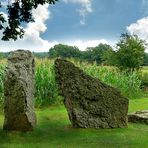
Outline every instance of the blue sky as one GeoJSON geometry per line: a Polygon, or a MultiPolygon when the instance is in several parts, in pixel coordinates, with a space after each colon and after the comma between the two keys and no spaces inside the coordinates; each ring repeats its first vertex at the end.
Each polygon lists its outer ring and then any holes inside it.
{"type": "Polygon", "coordinates": [[[91,13],[87,13],[86,16],[85,25],[81,25],[80,23],[81,17],[76,11],[77,9],[81,9],[81,6],[77,4],[70,3],[66,4],[62,2],[60,2],[56,5],[50,9],[52,13],[52,19],[48,21],[47,20],[48,30],[44,35],[44,37],[49,39],[51,40],[58,39],[62,40],[73,39],[81,39],[85,40],[92,39],[98,39],[103,38],[111,40],[115,40],[119,38],[121,32],[125,32],[126,30],[126,26],[130,25],[130,24],[135,22],[140,18],[144,16],[144,12],[142,12],[140,0],[108,0],[92,0],[92,11],[91,13]]]}
{"type": "Polygon", "coordinates": [[[147,40],[148,34],[148,10],[147,12],[148,4],[148,0],[60,0],[54,5],[48,5],[40,6],[32,12],[36,21],[33,23],[28,24],[25,28],[26,32],[24,39],[20,40],[16,42],[11,41],[9,42],[1,42],[0,48],[5,51],[14,50],[18,48],[23,48],[36,51],[47,51],[56,44],[60,43],[72,45],[77,46],[82,50],[89,46],[96,46],[100,43],[108,43],[115,47],[115,43],[118,42],[121,33],[128,32],[132,34],[135,33],[141,38],[147,40]]]}

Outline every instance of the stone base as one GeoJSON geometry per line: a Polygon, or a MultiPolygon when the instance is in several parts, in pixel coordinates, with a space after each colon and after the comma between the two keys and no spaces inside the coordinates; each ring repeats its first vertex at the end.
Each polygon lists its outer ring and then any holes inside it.
{"type": "Polygon", "coordinates": [[[134,113],[129,114],[128,117],[128,121],[134,123],[143,123],[148,124],[148,110],[143,110],[145,111],[138,111],[134,113]]]}

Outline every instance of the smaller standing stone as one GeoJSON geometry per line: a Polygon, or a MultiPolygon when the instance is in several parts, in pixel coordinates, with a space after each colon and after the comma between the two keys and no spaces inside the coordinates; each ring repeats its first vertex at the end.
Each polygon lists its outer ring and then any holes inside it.
{"type": "Polygon", "coordinates": [[[143,123],[148,124],[148,110],[142,110],[144,111],[139,111],[132,113],[128,115],[128,120],[129,122],[138,123],[143,123]]]}
{"type": "Polygon", "coordinates": [[[34,58],[31,52],[22,50],[18,50],[11,53],[10,54],[8,58],[8,65],[6,69],[4,81],[4,111],[5,117],[3,129],[6,130],[27,131],[31,131],[36,124],[36,117],[34,111],[34,89],[35,91],[34,84],[34,73],[35,65],[34,58]]]}

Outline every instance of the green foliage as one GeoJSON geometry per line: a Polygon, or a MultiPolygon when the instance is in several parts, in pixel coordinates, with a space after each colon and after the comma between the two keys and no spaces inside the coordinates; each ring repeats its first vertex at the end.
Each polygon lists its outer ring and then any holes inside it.
{"type": "MultiPolygon", "coordinates": [[[[72,128],[69,120],[67,114],[67,112],[64,106],[52,106],[52,107],[41,109],[37,109],[36,111],[38,122],[37,127],[31,132],[7,132],[2,130],[3,122],[3,115],[4,114],[0,113],[0,147],[3,148],[59,148],[115,148],[148,148],[148,126],[141,124],[129,124],[127,128],[111,129],[80,129],[72,128]]],[[[130,100],[129,107],[129,111],[132,112],[143,109],[146,110],[148,106],[148,99],[137,99],[135,100],[130,100]]]]}
{"type": "Polygon", "coordinates": [[[148,53],[144,53],[144,61],[143,65],[146,66],[148,66],[148,53]]]}
{"type": "Polygon", "coordinates": [[[141,85],[143,89],[148,89],[148,66],[144,66],[139,73],[139,78],[141,79],[142,83],[141,85]]]}
{"type": "MultiPolygon", "coordinates": [[[[72,62],[83,70],[88,74],[101,80],[109,85],[113,86],[119,89],[122,93],[124,95],[132,99],[140,97],[141,93],[141,88],[140,90],[141,83],[141,79],[140,81],[139,76],[136,72],[132,73],[126,73],[118,71],[118,69],[114,67],[106,66],[98,66],[96,63],[90,64],[86,62],[80,62],[77,60],[73,60],[71,59],[72,62]]],[[[44,106],[48,105],[61,103],[62,99],[62,97],[58,95],[58,90],[57,85],[55,81],[54,64],[54,60],[45,59],[41,60],[37,59],[36,62],[36,70],[35,75],[36,91],[35,95],[36,101],[36,106],[41,107],[39,106],[44,106]]],[[[4,72],[6,63],[2,63],[1,65],[0,63],[0,97],[1,103],[3,100],[3,84],[4,72]]]]}
{"type": "Polygon", "coordinates": [[[81,56],[81,52],[80,51],[77,47],[65,45],[59,44],[57,45],[56,45],[52,48],[49,50],[49,58],[55,58],[59,57],[66,58],[73,58],[71,57],[75,58],[79,58],[81,56]]]}
{"type": "Polygon", "coordinates": [[[117,61],[117,65],[121,70],[134,71],[135,69],[139,69],[142,64],[143,64],[143,60],[145,47],[146,44],[145,43],[143,40],[139,39],[137,35],[133,35],[123,34],[122,33],[120,41],[117,44],[118,50],[116,54],[117,61]]]}
{"type": "Polygon", "coordinates": [[[146,88],[147,87],[148,89],[148,73],[143,73],[140,77],[140,78],[142,81],[142,87],[146,88]]]}
{"type": "Polygon", "coordinates": [[[134,112],[140,110],[147,110],[148,106],[148,98],[142,98],[144,99],[140,99],[130,100],[129,103],[129,111],[127,112],[131,112],[129,113],[134,112]]]}
{"type": "Polygon", "coordinates": [[[119,70],[114,67],[102,66],[97,66],[97,64],[96,63],[89,65],[91,64],[83,63],[79,63],[78,66],[88,74],[101,80],[107,84],[112,86],[115,87],[121,91],[123,95],[131,99],[137,98],[141,96],[142,93],[140,88],[141,84],[141,80],[139,78],[137,73],[136,72],[130,73],[123,72],[117,71],[119,70]]]}
{"type": "Polygon", "coordinates": [[[50,61],[46,60],[42,61],[43,60],[39,61],[39,60],[35,63],[37,64],[36,67],[35,79],[36,87],[36,94],[35,92],[36,104],[38,106],[47,105],[57,103],[59,101],[60,97],[58,94],[58,89],[57,85],[55,81],[54,65],[54,61],[50,61]]]}
{"type": "Polygon", "coordinates": [[[0,59],[1,61],[4,57],[3,53],[0,52],[0,59]]]}
{"type": "Polygon", "coordinates": [[[98,64],[100,64],[106,61],[108,52],[113,51],[112,47],[111,46],[107,44],[102,44],[102,43],[97,46],[92,48],[87,48],[86,51],[83,52],[84,56],[84,60],[85,58],[86,60],[94,62],[94,61],[98,64]],[[86,57],[85,55],[86,53],[86,57]]]}
{"type": "Polygon", "coordinates": [[[109,66],[115,66],[117,62],[116,56],[116,52],[111,48],[109,48],[103,55],[102,57],[103,65],[109,65],[107,66],[111,65],[109,66]]]}
{"type": "Polygon", "coordinates": [[[0,63],[0,104],[2,104],[3,100],[3,94],[4,92],[3,93],[4,89],[3,85],[4,73],[5,65],[1,65],[0,63]]]}
{"type": "MultiPolygon", "coordinates": [[[[110,64],[112,62],[107,62],[109,58],[109,54],[112,53],[114,53],[112,47],[110,45],[104,44],[103,45],[102,43],[97,46],[92,48],[92,47],[87,48],[86,51],[80,51],[77,47],[73,46],[63,45],[62,44],[56,45],[52,48],[49,51],[49,58],[55,58],[59,57],[66,58],[74,58],[78,59],[82,61],[87,61],[91,63],[96,62],[98,63],[96,64],[101,64],[106,63],[110,64]]],[[[110,57],[110,61],[112,58],[113,57],[110,57]]]]}
{"type": "Polygon", "coordinates": [[[6,40],[6,41],[11,39],[16,40],[19,38],[22,38],[24,34],[24,31],[22,27],[20,27],[22,24],[27,23],[34,21],[34,19],[32,15],[32,9],[37,8],[37,7],[40,3],[42,5],[46,3],[52,4],[56,4],[55,3],[57,0],[23,0],[17,0],[13,1],[8,1],[7,8],[5,5],[3,6],[2,5],[0,1],[0,7],[2,7],[4,8],[1,10],[9,12],[8,13],[8,23],[2,12],[0,14],[0,30],[4,31],[3,32],[3,35],[2,40],[6,40]],[[6,26],[6,22],[9,24],[5,27],[4,28],[4,23],[6,26]],[[5,9],[7,10],[4,10],[5,9]]]}
{"type": "Polygon", "coordinates": [[[37,58],[48,58],[48,52],[33,52],[33,55],[37,58]]]}

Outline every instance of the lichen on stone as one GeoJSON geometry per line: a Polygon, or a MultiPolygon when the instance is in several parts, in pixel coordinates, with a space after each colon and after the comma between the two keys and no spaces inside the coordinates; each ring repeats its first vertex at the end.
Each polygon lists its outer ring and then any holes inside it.
{"type": "Polygon", "coordinates": [[[148,110],[140,110],[142,111],[137,111],[133,113],[128,114],[128,121],[134,123],[141,123],[148,124],[148,110]]]}
{"type": "Polygon", "coordinates": [[[128,122],[127,118],[128,106],[128,99],[122,95],[121,95],[120,91],[102,82],[96,78],[94,78],[88,75],[81,70],[72,63],[68,61],[61,59],[56,59],[55,64],[56,82],[57,82],[60,94],[64,97],[64,103],[66,108],[68,112],[69,118],[71,122],[73,127],[90,128],[113,128],[126,127],[128,122]]]}
{"type": "Polygon", "coordinates": [[[4,127],[3,125],[4,130],[9,130],[28,131],[33,130],[33,126],[34,128],[36,124],[36,117],[34,111],[34,93],[35,89],[34,84],[35,84],[34,79],[34,73],[35,65],[34,58],[31,52],[22,50],[16,50],[18,51],[11,52],[8,58],[8,64],[6,68],[4,82],[4,115],[5,113],[4,127]]]}

